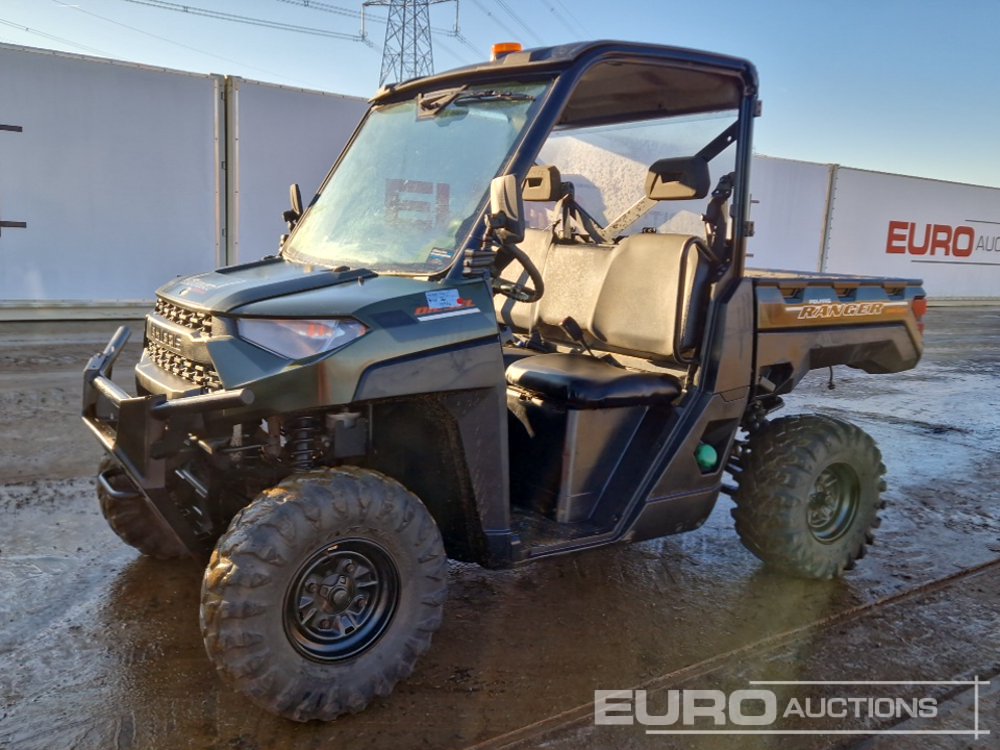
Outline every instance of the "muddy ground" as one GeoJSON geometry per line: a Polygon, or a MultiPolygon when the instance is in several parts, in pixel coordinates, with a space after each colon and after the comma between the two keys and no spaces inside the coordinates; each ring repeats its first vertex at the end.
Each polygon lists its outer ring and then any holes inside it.
{"type": "MultiPolygon", "coordinates": [[[[79,421],[80,369],[116,326],[111,323],[1,324],[0,335],[0,748],[43,750],[62,748],[450,748],[481,747],[620,748],[986,748],[1000,745],[1000,565],[1000,470],[1000,308],[931,309],[925,357],[916,371],[880,377],[838,369],[835,391],[826,390],[826,372],[813,373],[788,401],[787,412],[820,411],[852,420],[877,438],[889,470],[888,508],[875,546],[860,566],[837,582],[805,582],[772,575],[739,544],[724,496],[706,526],[694,533],[496,572],[452,563],[446,621],[412,678],[364,712],[329,724],[298,725],[260,713],[218,681],[204,653],[196,623],[201,571],[193,562],[157,563],[141,557],[109,532],[98,512],[91,476],[100,451],[79,421]],[[725,736],[646,735],[640,726],[593,727],[594,689],[647,689],[652,706],[674,688],[740,690],[751,680],[971,681],[978,677],[991,685],[861,687],[781,686],[783,698],[901,695],[935,697],[940,716],[906,721],[845,719],[819,724],[785,720],[776,727],[786,731],[821,726],[811,735],[725,736]],[[869,737],[834,732],[892,729],[899,732],[970,731],[976,721],[992,735],[919,734],[869,737]]],[[[122,361],[115,378],[128,387],[130,362],[122,361]]],[[[138,356],[134,342],[123,360],[138,356]]]]}

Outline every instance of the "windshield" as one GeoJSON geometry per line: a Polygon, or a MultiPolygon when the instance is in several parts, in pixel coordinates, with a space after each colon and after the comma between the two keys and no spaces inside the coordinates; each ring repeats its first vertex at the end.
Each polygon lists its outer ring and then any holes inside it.
{"type": "Polygon", "coordinates": [[[548,83],[495,84],[431,94],[421,99],[375,107],[314,204],[282,251],[290,259],[333,266],[361,267],[380,272],[420,275],[437,272],[450,264],[486,196],[491,179],[497,175],[529,119],[530,111],[548,83]]]}

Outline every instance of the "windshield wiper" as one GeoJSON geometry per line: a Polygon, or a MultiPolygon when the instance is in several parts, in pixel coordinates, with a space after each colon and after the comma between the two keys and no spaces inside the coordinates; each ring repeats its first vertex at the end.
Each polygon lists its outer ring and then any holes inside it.
{"type": "Polygon", "coordinates": [[[490,90],[486,91],[463,94],[459,95],[450,102],[459,105],[471,102],[515,101],[533,101],[534,97],[527,94],[503,91],[490,90]]]}
{"type": "Polygon", "coordinates": [[[459,97],[466,88],[466,86],[461,86],[450,89],[445,89],[429,93],[423,93],[418,96],[419,115],[422,117],[436,115],[459,97]]]}
{"type": "Polygon", "coordinates": [[[419,117],[435,116],[453,104],[460,106],[476,102],[519,101],[533,101],[535,97],[530,95],[516,92],[493,90],[472,92],[466,93],[466,86],[450,89],[446,89],[426,94],[422,94],[418,97],[419,117]]]}

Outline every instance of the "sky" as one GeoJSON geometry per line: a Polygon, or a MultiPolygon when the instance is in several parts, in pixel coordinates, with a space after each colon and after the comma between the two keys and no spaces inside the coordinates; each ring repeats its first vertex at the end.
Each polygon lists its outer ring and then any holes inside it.
{"type": "MultiPolygon", "coordinates": [[[[486,59],[492,42],[514,40],[529,48],[589,39],[623,39],[702,49],[749,58],[758,67],[765,115],[756,123],[755,152],[771,156],[1000,187],[1000,47],[1000,0],[725,0],[676,2],[672,0],[458,0],[458,37],[455,33],[456,2],[438,2],[430,10],[436,72],[486,59]]],[[[220,73],[293,86],[367,97],[377,91],[387,8],[369,7],[362,41],[361,0],[151,0],[156,3],[231,15],[227,20],[146,5],[150,0],[0,0],[0,42],[124,60],[187,71],[220,73]],[[279,29],[247,23],[245,19],[295,27],[279,29]]]]}

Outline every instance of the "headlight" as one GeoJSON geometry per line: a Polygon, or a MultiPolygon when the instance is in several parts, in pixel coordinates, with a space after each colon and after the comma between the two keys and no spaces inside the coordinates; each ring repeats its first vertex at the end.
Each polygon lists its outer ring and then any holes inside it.
{"type": "Polygon", "coordinates": [[[368,329],[360,322],[350,319],[316,320],[286,319],[255,319],[247,318],[238,320],[237,324],[240,337],[254,344],[286,358],[298,360],[337,349],[364,335],[368,329]]]}

